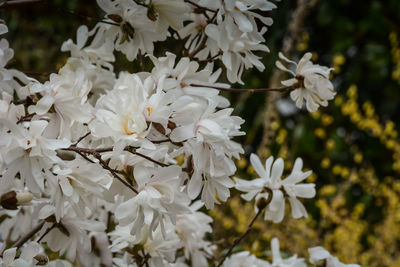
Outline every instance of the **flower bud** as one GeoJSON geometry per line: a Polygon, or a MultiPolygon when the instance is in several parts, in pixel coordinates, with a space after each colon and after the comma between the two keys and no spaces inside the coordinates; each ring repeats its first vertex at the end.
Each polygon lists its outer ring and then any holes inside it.
{"type": "Polygon", "coordinates": [[[258,209],[261,210],[262,210],[267,207],[267,205],[270,203],[263,197],[259,199],[256,204],[258,209]]]}
{"type": "Polygon", "coordinates": [[[23,205],[27,204],[31,202],[33,198],[33,195],[29,192],[19,192],[16,194],[17,204],[19,205],[23,205]]]}
{"type": "Polygon", "coordinates": [[[37,262],[36,264],[39,266],[43,266],[48,264],[49,260],[47,256],[43,254],[37,254],[34,258],[37,262]]]}
{"type": "Polygon", "coordinates": [[[157,14],[154,9],[154,6],[150,6],[149,8],[148,6],[147,13],[147,17],[152,21],[156,21],[157,19],[157,14]]]}
{"type": "Polygon", "coordinates": [[[16,210],[19,205],[24,205],[29,203],[33,199],[33,195],[29,192],[19,192],[11,191],[2,195],[0,199],[0,204],[4,209],[15,210],[16,210]]]}
{"type": "Polygon", "coordinates": [[[121,23],[123,20],[121,16],[117,14],[108,14],[107,17],[117,23],[121,23]]]}

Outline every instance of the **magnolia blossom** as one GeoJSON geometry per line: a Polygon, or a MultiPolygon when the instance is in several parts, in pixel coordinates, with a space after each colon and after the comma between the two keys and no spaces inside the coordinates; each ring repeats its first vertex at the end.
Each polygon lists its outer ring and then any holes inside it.
{"type": "Polygon", "coordinates": [[[292,100],[296,102],[296,106],[300,109],[303,105],[303,101],[305,101],[307,109],[310,113],[316,111],[320,105],[325,107],[328,103],[328,100],[332,100],[336,94],[333,89],[333,86],[329,79],[330,73],[334,68],[329,68],[315,64],[310,61],[312,54],[307,52],[301,59],[298,64],[295,62],[287,58],[281,53],[279,53],[280,59],[296,67],[296,71],[294,72],[286,67],[279,61],[276,62],[276,66],[280,69],[289,73],[295,77],[285,81],[282,81],[282,84],[289,87],[293,87],[294,89],[290,94],[292,100]]]}
{"type": "Polygon", "coordinates": [[[23,125],[14,123],[19,115],[25,116],[22,105],[20,108],[15,107],[13,118],[2,122],[6,125],[7,132],[0,132],[0,138],[6,143],[2,147],[1,154],[5,160],[2,168],[6,169],[3,178],[0,182],[1,186],[5,188],[10,186],[16,174],[19,173],[22,180],[32,192],[38,193],[44,191],[44,176],[42,172],[42,168],[50,168],[52,164],[58,162],[58,158],[55,151],[57,149],[68,147],[70,143],[68,140],[51,139],[44,137],[43,133],[48,125],[48,122],[43,120],[35,120],[23,125]]]}
{"type": "Polygon", "coordinates": [[[141,234],[143,225],[149,226],[150,235],[159,225],[163,230],[166,218],[175,223],[177,214],[182,214],[189,211],[185,204],[186,200],[186,196],[179,190],[179,177],[181,170],[178,166],[174,166],[156,169],[142,166],[137,166],[134,170],[134,177],[138,187],[138,195],[120,204],[115,211],[115,215],[121,226],[129,225],[132,234],[139,238],[141,234]]]}
{"type": "Polygon", "coordinates": [[[227,259],[222,266],[227,267],[240,267],[244,266],[261,267],[271,267],[271,264],[268,262],[257,258],[256,256],[251,254],[247,251],[243,251],[234,254],[227,259]]]}
{"type": "MultiPolygon", "coordinates": [[[[262,35],[266,29],[259,35],[257,35],[250,33],[243,33],[235,27],[232,20],[228,17],[225,21],[219,23],[218,25],[210,24],[206,27],[205,32],[210,39],[215,42],[210,42],[208,47],[211,51],[212,56],[222,51],[222,61],[227,69],[227,78],[232,83],[238,82],[243,84],[241,77],[244,69],[248,69],[254,66],[260,71],[263,71],[265,67],[258,56],[254,55],[253,51],[258,51],[269,52],[268,46],[262,44],[264,41],[262,35]]],[[[255,22],[254,23],[254,27],[256,27],[255,22]]]]}
{"type": "Polygon", "coordinates": [[[272,266],[296,267],[305,267],[307,266],[303,258],[297,258],[297,255],[294,255],[288,258],[284,259],[282,258],[279,246],[279,242],[278,238],[273,238],[271,241],[271,248],[273,259],[272,266]]]}
{"type": "Polygon", "coordinates": [[[191,207],[192,213],[177,216],[177,220],[175,228],[175,231],[182,242],[185,256],[186,259],[191,259],[191,263],[193,267],[207,266],[207,260],[215,249],[216,247],[208,241],[204,240],[207,233],[211,233],[212,229],[210,225],[212,222],[212,218],[201,212],[196,211],[201,208],[203,204],[197,200],[191,207]]]}
{"type": "Polygon", "coordinates": [[[17,248],[12,248],[5,250],[3,254],[3,258],[0,258],[0,264],[5,267],[29,267],[38,266],[61,267],[72,267],[72,264],[65,260],[61,260],[49,261],[48,257],[44,254],[44,250],[41,245],[35,242],[31,242],[22,249],[21,255],[17,259],[16,256],[17,248]]]}
{"type": "Polygon", "coordinates": [[[147,95],[145,87],[146,86],[137,75],[131,75],[127,73],[122,73],[116,82],[114,90],[110,91],[101,97],[96,104],[96,119],[89,124],[93,136],[101,138],[107,137],[111,138],[115,141],[129,141],[134,142],[141,138],[145,137],[147,128],[148,127],[144,113],[145,111],[145,100],[147,95]]]}
{"type": "Polygon", "coordinates": [[[104,223],[97,221],[88,219],[75,213],[72,209],[65,213],[65,215],[61,218],[59,222],[53,221],[52,215],[55,213],[55,206],[47,205],[40,210],[39,215],[40,219],[46,219],[46,222],[39,233],[39,236],[44,236],[40,242],[46,242],[48,247],[53,251],[58,252],[62,254],[66,253],[66,256],[69,260],[74,261],[77,255],[81,250],[82,253],[91,251],[91,242],[87,231],[100,232],[104,231],[105,227],[104,223]],[[49,233],[45,234],[47,230],[49,233]]]}
{"type": "Polygon", "coordinates": [[[188,195],[193,199],[199,195],[204,183],[204,188],[202,192],[202,200],[205,204],[207,208],[212,208],[215,203],[219,203],[216,195],[217,193],[221,201],[225,201],[229,195],[229,188],[233,187],[233,183],[229,176],[234,174],[236,168],[231,158],[234,157],[239,158],[239,153],[243,153],[241,146],[231,140],[231,137],[244,134],[238,130],[243,122],[241,118],[235,116],[231,116],[233,109],[226,109],[215,111],[217,103],[210,102],[206,109],[201,105],[190,104],[184,108],[185,112],[182,112],[181,116],[176,115],[174,119],[179,125],[188,120],[187,116],[191,116],[192,120],[191,123],[182,125],[177,127],[172,131],[170,137],[172,141],[179,142],[193,138],[195,140],[189,140],[184,147],[184,151],[186,155],[191,155],[191,162],[186,163],[193,168],[193,174],[188,184],[188,195]]]}
{"type": "Polygon", "coordinates": [[[356,264],[345,264],[339,261],[337,257],[332,256],[329,252],[322,247],[318,246],[318,247],[309,248],[308,251],[310,255],[310,262],[313,264],[318,264],[324,262],[326,267],[346,267],[344,266],[351,267],[360,267],[360,265],[356,264]]]}
{"type": "Polygon", "coordinates": [[[205,6],[218,11],[218,15],[220,16],[224,15],[232,18],[235,23],[241,32],[250,32],[254,30],[254,24],[255,18],[259,19],[263,24],[270,26],[273,22],[271,18],[262,16],[253,10],[270,11],[276,8],[276,5],[269,1],[247,0],[232,0],[222,1],[204,0],[200,0],[199,3],[200,5],[205,6]]]}
{"type": "Polygon", "coordinates": [[[55,217],[58,222],[63,215],[64,217],[65,202],[69,202],[78,214],[79,213],[84,214],[85,208],[91,208],[94,212],[97,207],[91,203],[91,198],[94,196],[101,198],[102,196],[101,192],[110,188],[112,181],[111,175],[97,164],[89,164],[83,160],[77,159],[67,163],[64,169],[57,165],[52,170],[57,176],[48,173],[48,178],[49,192],[52,196],[52,200],[56,209],[55,217]]]}
{"type": "Polygon", "coordinates": [[[280,222],[283,220],[285,208],[285,197],[287,197],[291,205],[292,211],[293,218],[307,217],[308,215],[302,203],[296,197],[307,198],[311,198],[315,196],[315,184],[297,184],[307,178],[313,171],[302,172],[303,161],[300,158],[296,159],[294,166],[290,175],[283,179],[281,179],[283,173],[284,165],[283,159],[279,158],[274,162],[274,158],[272,156],[267,159],[264,168],[259,159],[255,154],[252,154],[250,158],[251,163],[256,172],[260,177],[254,180],[248,181],[249,180],[236,179],[237,182],[236,187],[238,190],[246,192],[246,194],[241,194],[242,198],[248,201],[255,197],[256,201],[256,211],[258,212],[257,203],[262,199],[270,199],[264,215],[264,220],[271,220],[276,223],[280,222]],[[272,191],[272,196],[270,195],[272,191]]]}

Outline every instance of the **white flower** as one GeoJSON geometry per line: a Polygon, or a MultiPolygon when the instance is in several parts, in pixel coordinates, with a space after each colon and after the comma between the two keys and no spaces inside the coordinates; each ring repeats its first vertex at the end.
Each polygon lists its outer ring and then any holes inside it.
{"type": "MultiPolygon", "coordinates": [[[[284,167],[283,159],[279,158],[273,163],[273,156],[269,157],[267,160],[264,168],[261,163],[259,158],[253,153],[250,158],[252,165],[256,172],[261,177],[250,181],[240,179],[236,179],[237,183],[236,188],[241,191],[248,192],[242,195],[243,198],[248,201],[255,197],[256,197],[256,203],[262,198],[267,199],[271,197],[269,192],[270,189],[272,192],[272,198],[266,209],[264,217],[265,220],[271,220],[276,223],[281,222],[284,216],[285,206],[285,197],[288,197],[292,210],[292,215],[294,218],[307,217],[308,215],[302,203],[296,197],[307,198],[311,198],[315,196],[315,184],[297,184],[307,178],[312,173],[311,171],[303,172],[301,170],[303,164],[301,158],[296,159],[294,166],[290,175],[283,180],[281,178],[284,167]],[[264,191],[267,187],[269,190],[264,191]]],[[[257,204],[256,206],[256,211],[258,212],[257,204]]]]}
{"type": "Polygon", "coordinates": [[[128,60],[133,61],[137,56],[138,52],[152,54],[154,49],[154,42],[165,40],[169,34],[169,27],[178,30],[183,27],[183,22],[187,16],[188,6],[181,0],[176,0],[168,1],[160,0],[146,1],[140,5],[133,1],[119,0],[115,1],[105,0],[97,0],[99,5],[109,16],[106,20],[117,25],[116,26],[103,23],[97,24],[91,34],[96,33],[94,40],[90,46],[97,48],[103,45],[113,45],[116,51],[120,51],[125,54],[128,60]],[[108,18],[114,16],[114,20],[108,18]]]}
{"type": "MultiPolygon", "coordinates": [[[[204,69],[199,70],[200,66],[198,62],[190,60],[188,57],[182,57],[175,65],[176,55],[169,52],[167,52],[165,57],[161,57],[157,58],[153,56],[149,56],[153,63],[154,67],[151,72],[151,75],[158,87],[161,80],[163,83],[163,90],[167,91],[170,94],[175,95],[175,99],[180,100],[179,97],[189,95],[198,99],[204,100],[205,99],[215,98],[219,92],[215,89],[205,87],[206,85],[227,86],[223,84],[215,84],[222,70],[220,69],[214,72],[212,64],[208,64],[204,69]],[[192,86],[191,84],[197,84],[204,85],[204,87],[192,86]]],[[[182,105],[179,103],[174,103],[173,106],[176,105],[182,105]]],[[[192,99],[191,102],[195,102],[192,99]]]]}
{"type": "MultiPolygon", "coordinates": [[[[52,164],[56,163],[60,160],[55,153],[57,149],[69,147],[70,143],[68,140],[63,140],[46,138],[43,133],[49,122],[42,120],[36,120],[28,122],[23,125],[17,124],[11,120],[6,120],[2,122],[9,130],[4,133],[0,133],[0,138],[7,143],[5,146],[0,146],[2,148],[1,152],[4,159],[4,164],[3,166],[6,170],[0,182],[1,187],[8,188],[18,172],[20,175],[21,179],[31,192],[38,193],[44,191],[44,174],[41,170],[51,168],[52,164]]],[[[24,114],[24,112],[16,108],[14,116],[17,114],[24,114]]]]}
{"type": "Polygon", "coordinates": [[[228,259],[227,258],[223,264],[223,267],[242,267],[246,266],[253,267],[272,267],[269,262],[259,259],[254,255],[250,254],[251,253],[247,251],[243,251],[238,253],[232,254],[228,259]]]}
{"type": "Polygon", "coordinates": [[[197,200],[191,207],[192,213],[177,216],[177,220],[175,228],[176,232],[183,244],[184,253],[186,259],[191,259],[191,263],[193,267],[200,267],[208,265],[207,260],[212,254],[212,251],[217,248],[208,241],[204,240],[206,233],[211,233],[212,229],[210,225],[213,221],[212,218],[205,214],[196,210],[200,209],[204,204],[197,200]]]}
{"type": "Polygon", "coordinates": [[[139,165],[135,166],[133,175],[137,185],[137,189],[139,193],[126,201],[118,205],[115,211],[115,215],[121,226],[129,225],[132,233],[135,237],[140,238],[141,230],[144,225],[149,226],[150,235],[160,225],[161,229],[164,229],[164,225],[168,220],[174,223],[178,214],[182,214],[188,212],[187,204],[188,200],[185,194],[179,191],[180,176],[181,170],[178,166],[173,166],[161,168],[152,168],[139,165]]]}
{"type": "Polygon", "coordinates": [[[8,32],[8,29],[7,25],[6,25],[2,23],[0,23],[0,35],[4,34],[8,32]]]}
{"type": "Polygon", "coordinates": [[[308,266],[305,263],[303,258],[297,258],[297,255],[294,255],[288,258],[284,259],[282,259],[279,247],[279,241],[276,237],[271,240],[271,248],[273,259],[272,266],[289,267],[304,267],[308,266]]]}
{"type": "Polygon", "coordinates": [[[94,137],[103,138],[110,137],[116,142],[121,141],[119,140],[134,142],[146,136],[148,127],[145,116],[145,104],[149,90],[144,87],[153,86],[153,84],[143,83],[137,75],[125,73],[121,73],[120,77],[116,82],[114,89],[110,91],[99,99],[96,105],[96,119],[89,124],[89,127],[94,137]]]}
{"type": "MultiPolygon", "coordinates": [[[[5,39],[1,39],[0,42],[0,87],[2,92],[5,91],[12,95],[14,94],[14,90],[18,97],[24,97],[18,89],[34,80],[29,78],[23,73],[14,69],[9,69],[5,68],[8,62],[13,58],[14,54],[13,49],[9,48],[9,42],[5,39]]],[[[0,23],[0,31],[4,31],[4,25],[0,23]]]]}
{"type": "MultiPolygon", "coordinates": [[[[98,47],[89,46],[85,47],[86,44],[91,33],[89,33],[88,29],[84,24],[78,28],[77,33],[77,40],[76,44],[70,39],[63,43],[62,48],[61,46],[61,51],[65,52],[66,51],[70,51],[71,57],[80,58],[84,59],[94,63],[97,65],[103,66],[113,71],[113,65],[108,62],[116,61],[113,52],[114,46],[109,42],[105,42],[102,46],[98,47]]],[[[101,70],[101,68],[98,69],[101,70]]]]}
{"type": "Polygon", "coordinates": [[[117,226],[116,230],[109,234],[112,241],[111,250],[115,253],[119,253],[125,249],[135,247],[135,245],[140,245],[144,249],[138,253],[142,258],[146,255],[152,256],[149,261],[150,266],[164,266],[163,261],[174,262],[176,251],[183,246],[174,230],[174,226],[170,223],[166,223],[163,227],[165,228],[157,228],[153,233],[148,226],[141,227],[141,235],[140,239],[133,237],[130,233],[129,227],[123,227],[117,226]]]}
{"type": "Polygon", "coordinates": [[[337,257],[332,256],[327,250],[322,247],[318,246],[318,247],[309,248],[308,251],[310,255],[310,262],[315,265],[320,263],[325,262],[324,266],[329,267],[360,267],[360,265],[356,264],[345,264],[340,262],[337,257]]]}
{"type": "Polygon", "coordinates": [[[253,51],[258,51],[269,52],[269,48],[262,43],[266,40],[262,37],[263,31],[261,34],[251,33],[242,33],[234,24],[233,20],[229,17],[217,25],[213,24],[210,24],[206,27],[205,32],[209,38],[207,42],[207,48],[204,53],[208,53],[209,49],[211,56],[215,56],[221,49],[222,53],[222,61],[227,69],[227,77],[230,83],[238,82],[243,85],[241,78],[244,69],[248,69],[254,66],[260,71],[264,70],[264,66],[259,57],[254,54],[253,51]]]}
{"type": "Polygon", "coordinates": [[[297,71],[295,73],[283,65],[280,61],[276,61],[276,66],[282,70],[288,72],[295,77],[285,81],[282,81],[282,84],[289,87],[294,87],[294,90],[290,94],[292,100],[296,102],[296,106],[300,109],[303,105],[303,101],[305,101],[307,109],[310,113],[316,111],[320,105],[325,107],[328,103],[328,100],[332,100],[334,98],[335,94],[333,86],[329,79],[330,73],[334,68],[329,68],[315,64],[310,61],[312,54],[307,52],[301,59],[298,64],[295,62],[288,59],[281,53],[279,53],[279,57],[284,61],[295,66],[297,71]]]}
{"type": "Polygon", "coordinates": [[[93,117],[92,112],[93,108],[87,101],[88,96],[93,87],[93,83],[83,66],[72,65],[74,61],[70,61],[60,70],[59,74],[54,74],[50,75],[50,80],[44,84],[36,83],[31,85],[30,90],[32,94],[39,93],[43,96],[36,104],[29,106],[28,113],[35,113],[39,115],[46,115],[52,106],[56,112],[56,118],[52,120],[54,125],[56,122],[59,127],[57,131],[61,138],[70,138],[73,134],[71,128],[74,123],[88,123],[93,117]]]}
{"type": "Polygon", "coordinates": [[[223,15],[231,17],[242,33],[243,32],[251,32],[258,29],[254,26],[255,18],[259,19],[263,24],[270,26],[273,22],[271,18],[263,16],[255,12],[255,10],[266,11],[270,11],[276,8],[276,5],[269,1],[263,0],[227,0],[223,1],[207,0],[200,0],[199,5],[208,7],[208,8],[219,11],[219,16],[223,15]]]}
{"type": "Polygon", "coordinates": [[[212,208],[215,203],[219,203],[219,200],[226,201],[230,194],[229,189],[234,185],[229,176],[233,175],[237,171],[231,157],[239,158],[239,154],[244,152],[242,147],[230,139],[233,137],[242,135],[244,133],[239,130],[243,120],[236,116],[231,116],[233,109],[223,109],[216,112],[216,105],[217,103],[210,101],[206,109],[201,105],[190,103],[182,108],[181,112],[177,113],[173,119],[178,125],[171,133],[170,137],[172,141],[179,142],[187,140],[184,144],[184,151],[187,158],[191,155],[191,161],[187,164],[193,168],[193,174],[188,183],[187,190],[190,198],[195,199],[200,193],[203,187],[202,200],[208,208],[212,208]]]}
{"type": "Polygon", "coordinates": [[[52,171],[58,176],[54,176],[48,173],[48,192],[52,196],[52,200],[56,208],[55,216],[58,222],[64,215],[65,202],[68,202],[75,209],[77,213],[84,213],[85,207],[90,208],[94,213],[97,207],[90,205],[90,199],[94,197],[102,197],[101,193],[110,187],[113,180],[109,173],[97,164],[92,164],[82,159],[77,159],[68,162],[64,168],[57,166],[55,166],[52,171]]]}
{"type": "Polygon", "coordinates": [[[67,212],[67,210],[59,222],[56,222],[54,217],[52,215],[56,211],[54,206],[47,205],[42,208],[39,213],[40,218],[47,219],[46,222],[41,230],[38,234],[38,236],[44,235],[44,238],[40,242],[46,242],[48,247],[53,251],[62,254],[66,253],[66,258],[74,262],[77,253],[81,251],[88,254],[91,250],[91,241],[89,235],[89,231],[102,232],[105,230],[105,226],[103,222],[87,219],[84,217],[80,216],[71,209],[67,212]],[[49,229],[52,229],[45,235],[44,234],[49,229]],[[54,222],[50,222],[53,217],[54,222]]]}

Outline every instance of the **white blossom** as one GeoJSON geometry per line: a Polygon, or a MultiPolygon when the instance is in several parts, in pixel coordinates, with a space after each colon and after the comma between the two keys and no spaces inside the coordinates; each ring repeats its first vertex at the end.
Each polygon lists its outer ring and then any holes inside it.
{"type": "Polygon", "coordinates": [[[356,264],[345,264],[339,261],[337,257],[332,256],[327,250],[322,247],[318,246],[318,247],[309,248],[308,251],[310,255],[310,259],[309,259],[312,264],[318,264],[324,262],[326,267],[346,267],[344,266],[351,267],[360,267],[360,265],[356,264]]]}
{"type": "Polygon", "coordinates": [[[292,100],[296,102],[296,107],[301,108],[303,104],[305,100],[307,109],[310,113],[316,111],[320,105],[325,107],[328,103],[328,100],[332,100],[336,94],[333,89],[333,86],[329,79],[330,73],[333,69],[318,65],[311,62],[312,53],[306,53],[300,60],[298,64],[295,62],[287,58],[281,53],[279,53],[280,59],[296,67],[296,71],[294,72],[286,67],[279,61],[276,62],[276,66],[280,69],[289,73],[295,77],[285,81],[282,81],[282,84],[289,87],[293,87],[294,89],[290,94],[292,100]]]}
{"type": "Polygon", "coordinates": [[[271,220],[276,223],[281,222],[284,216],[285,206],[285,196],[289,200],[292,210],[292,215],[294,218],[307,217],[308,215],[302,203],[296,198],[311,198],[315,196],[315,184],[297,184],[307,178],[311,173],[312,171],[302,172],[303,161],[300,158],[296,159],[294,166],[290,175],[283,179],[281,179],[283,173],[284,165],[283,159],[279,158],[274,162],[274,158],[272,156],[268,158],[265,164],[265,169],[262,165],[259,158],[253,153],[250,158],[251,163],[256,172],[260,177],[251,181],[240,179],[236,179],[237,183],[236,188],[241,191],[246,192],[246,194],[242,194],[242,198],[246,200],[256,199],[256,211],[258,211],[257,204],[261,199],[271,199],[266,209],[264,217],[265,220],[271,220]],[[270,195],[272,191],[272,198],[270,195]]]}

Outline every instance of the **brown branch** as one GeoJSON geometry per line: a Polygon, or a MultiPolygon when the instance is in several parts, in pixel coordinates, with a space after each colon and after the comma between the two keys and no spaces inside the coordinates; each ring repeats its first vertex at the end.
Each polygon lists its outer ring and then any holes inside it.
{"type": "Polygon", "coordinates": [[[24,116],[21,117],[21,119],[20,117],[16,123],[17,124],[21,123],[25,121],[31,121],[32,119],[36,114],[37,113],[31,113],[33,114],[28,114],[24,116]]]}
{"type": "Polygon", "coordinates": [[[144,60],[143,54],[142,53],[140,48],[138,51],[139,56],[140,68],[140,69],[142,72],[145,71],[144,60]]]}
{"type": "Polygon", "coordinates": [[[40,231],[40,230],[43,226],[45,222],[44,221],[40,223],[24,236],[20,238],[17,242],[12,245],[12,247],[20,248],[18,247],[20,247],[29,240],[38,232],[40,231]]]}
{"type": "Polygon", "coordinates": [[[44,234],[38,239],[37,243],[40,243],[43,238],[52,230],[55,228],[56,228],[57,224],[55,222],[52,226],[47,229],[46,230],[44,234]]]}
{"type": "Polygon", "coordinates": [[[96,163],[85,155],[85,153],[93,156],[97,159],[98,159],[101,166],[105,169],[109,171],[113,176],[115,178],[125,185],[126,186],[131,190],[137,194],[138,194],[138,191],[127,182],[123,179],[117,174],[117,170],[112,169],[108,164],[108,163],[103,160],[100,153],[105,152],[110,152],[114,149],[112,147],[102,148],[97,149],[83,148],[75,146],[70,146],[70,147],[62,149],[62,150],[75,152],[83,157],[83,158],[92,163],[96,163]]]}
{"type": "Polygon", "coordinates": [[[0,8],[4,8],[5,7],[18,5],[27,4],[31,4],[41,2],[47,1],[45,0],[16,0],[10,1],[6,0],[0,3],[0,8]]]}
{"type": "Polygon", "coordinates": [[[234,248],[249,234],[252,229],[253,225],[257,219],[272,200],[273,194],[272,190],[269,188],[265,188],[266,191],[267,189],[268,194],[268,198],[260,205],[263,205],[259,207],[259,210],[255,216],[251,221],[248,226],[246,232],[236,239],[228,251],[220,261],[217,266],[218,267],[222,266],[223,262],[231,255],[234,248]]]}
{"type": "Polygon", "coordinates": [[[204,37],[201,42],[198,48],[191,53],[189,55],[190,58],[194,57],[197,54],[202,50],[204,49],[208,38],[208,36],[204,36],[204,37]]]}
{"type": "MultiPolygon", "coordinates": [[[[103,168],[107,170],[118,180],[137,194],[140,193],[136,189],[118,175],[118,170],[112,169],[108,164],[108,163],[103,160],[100,153],[113,151],[113,147],[100,148],[96,149],[78,147],[75,145],[69,146],[71,147],[60,149],[66,151],[71,151],[75,152],[91,163],[96,163],[84,154],[89,154],[93,156],[98,159],[100,164],[103,168]]],[[[133,154],[139,156],[156,164],[163,167],[167,167],[170,165],[155,160],[150,157],[143,154],[135,151],[133,147],[127,146],[123,150],[133,154]]]]}
{"type": "Polygon", "coordinates": [[[218,12],[218,10],[214,10],[203,6],[199,5],[198,4],[193,2],[190,0],[184,0],[184,2],[188,3],[194,6],[199,9],[203,9],[202,10],[211,12],[216,13],[218,12]]]}
{"type": "Polygon", "coordinates": [[[207,62],[211,62],[218,58],[221,54],[221,52],[215,55],[210,58],[208,58],[204,60],[198,60],[199,63],[207,62]]]}
{"type": "Polygon", "coordinates": [[[158,161],[151,158],[141,153],[135,151],[133,147],[129,146],[124,149],[124,151],[125,151],[129,152],[135,155],[137,155],[154,163],[162,167],[168,167],[169,165],[158,161]]]}
{"type": "Polygon", "coordinates": [[[139,194],[139,192],[132,186],[126,181],[119,176],[114,169],[113,169],[102,159],[100,154],[98,154],[95,156],[99,161],[100,165],[105,169],[109,171],[114,177],[126,186],[131,190],[137,194],[139,194]]]}
{"type": "Polygon", "coordinates": [[[91,132],[90,131],[88,132],[77,140],[73,145],[73,146],[77,146],[78,144],[79,143],[88,136],[89,136],[91,132]]]}
{"type": "Polygon", "coordinates": [[[293,87],[289,86],[280,88],[260,88],[256,89],[238,88],[228,88],[216,86],[208,85],[194,84],[190,84],[190,86],[198,87],[211,88],[216,89],[222,91],[234,92],[238,93],[243,92],[251,93],[270,92],[282,92],[290,89],[293,87]]]}
{"type": "Polygon", "coordinates": [[[66,9],[61,7],[57,7],[57,9],[59,9],[61,11],[74,16],[84,19],[88,21],[95,21],[101,23],[103,23],[115,26],[120,27],[120,24],[113,22],[107,21],[100,18],[93,17],[78,13],[74,11],[66,9]]]}

